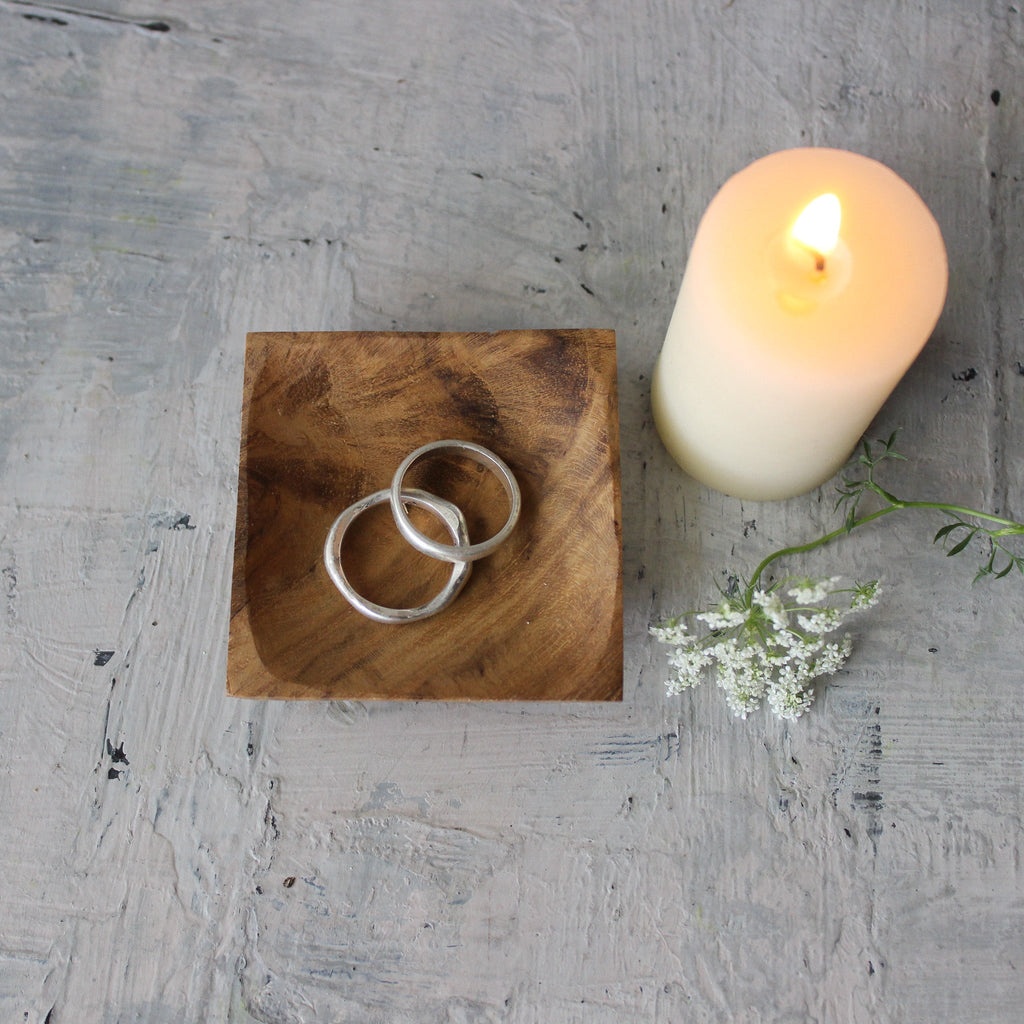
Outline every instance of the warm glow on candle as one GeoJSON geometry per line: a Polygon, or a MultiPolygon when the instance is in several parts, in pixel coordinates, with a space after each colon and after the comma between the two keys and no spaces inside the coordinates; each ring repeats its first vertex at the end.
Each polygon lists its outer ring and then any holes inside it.
{"type": "Polygon", "coordinates": [[[812,201],[802,212],[791,229],[791,235],[795,240],[821,256],[827,256],[832,253],[838,242],[841,219],[841,207],[838,199],[834,194],[829,193],[820,196],[812,201]]]}
{"type": "Polygon", "coordinates": [[[799,148],[765,156],[724,182],[700,221],[650,389],[654,420],[668,451],[683,469],[705,484],[742,499],[760,501],[792,497],[818,486],[839,470],[884,401],[925,343],[941,312],[947,281],[946,253],[937,223],[915,191],[884,165],[858,154],[826,148],[799,148]]]}

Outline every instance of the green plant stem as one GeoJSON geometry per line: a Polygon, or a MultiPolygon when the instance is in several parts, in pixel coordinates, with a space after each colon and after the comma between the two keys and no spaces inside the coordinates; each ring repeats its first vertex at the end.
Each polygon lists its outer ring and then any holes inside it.
{"type": "MultiPolygon", "coordinates": [[[[966,507],[943,502],[927,501],[907,501],[898,499],[872,481],[866,486],[892,505],[892,509],[880,510],[884,512],[902,509],[930,509],[942,511],[952,514],[977,518],[1000,524],[1007,527],[1019,528],[1019,532],[1024,532],[1024,526],[1018,522],[966,507]]],[[[874,517],[873,515],[855,523],[865,522],[874,517]]]]}
{"type": "Polygon", "coordinates": [[[917,509],[935,510],[959,517],[966,516],[986,520],[1006,527],[1008,533],[1024,533],[1024,524],[962,506],[932,501],[906,501],[895,498],[876,484],[869,482],[867,486],[890,504],[886,507],[860,517],[810,542],[781,549],[766,556],[754,571],[746,588],[745,594],[748,604],[765,569],[774,562],[785,557],[809,552],[851,532],[855,529],[897,511],[917,509]]]}

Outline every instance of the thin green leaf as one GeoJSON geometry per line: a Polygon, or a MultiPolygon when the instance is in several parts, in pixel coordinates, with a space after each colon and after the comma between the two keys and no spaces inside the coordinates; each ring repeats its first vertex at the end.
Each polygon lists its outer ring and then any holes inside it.
{"type": "Polygon", "coordinates": [[[933,539],[933,543],[937,543],[951,532],[964,524],[960,522],[953,522],[945,525],[937,531],[933,539]]]}
{"type": "Polygon", "coordinates": [[[961,552],[967,547],[974,535],[973,529],[969,534],[956,544],[948,551],[946,553],[948,557],[953,556],[961,552]]]}

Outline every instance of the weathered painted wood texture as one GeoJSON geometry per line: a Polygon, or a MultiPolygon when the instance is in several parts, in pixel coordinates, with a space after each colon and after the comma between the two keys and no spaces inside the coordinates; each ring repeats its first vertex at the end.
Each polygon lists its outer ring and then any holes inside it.
{"type": "Polygon", "coordinates": [[[699,215],[720,182],[758,155],[797,144],[836,145],[874,155],[911,181],[938,216],[951,256],[951,296],[934,338],[877,420],[879,432],[903,425],[902,487],[1024,514],[1024,76],[1024,14],[1013,0],[936,3],[614,0],[245,2],[0,0],[0,893],[0,1020],[15,1022],[441,1022],[521,1024],[644,1021],[1018,1022],[1023,1000],[1024,585],[970,586],[971,569],[929,548],[930,522],[909,517],[810,561],[807,569],[887,576],[886,601],[860,621],[855,657],[797,725],[732,720],[713,689],[666,700],[663,655],[645,634],[652,617],[707,597],[722,572],[749,569],[770,546],[805,539],[832,520],[830,490],[780,504],[744,504],[697,487],[673,467],[651,427],[647,386],[699,215]],[[259,703],[226,698],[224,684],[243,350],[247,330],[482,330],[557,326],[614,328],[618,339],[623,494],[626,701],[608,706],[259,703]]]}

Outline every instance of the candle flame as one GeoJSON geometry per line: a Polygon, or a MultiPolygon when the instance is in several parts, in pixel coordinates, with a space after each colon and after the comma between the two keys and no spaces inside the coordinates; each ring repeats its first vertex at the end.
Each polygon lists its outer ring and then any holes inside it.
{"type": "Polygon", "coordinates": [[[821,256],[828,256],[835,249],[838,242],[841,219],[841,207],[837,196],[830,193],[816,197],[800,214],[791,230],[791,235],[795,240],[821,256]]]}

